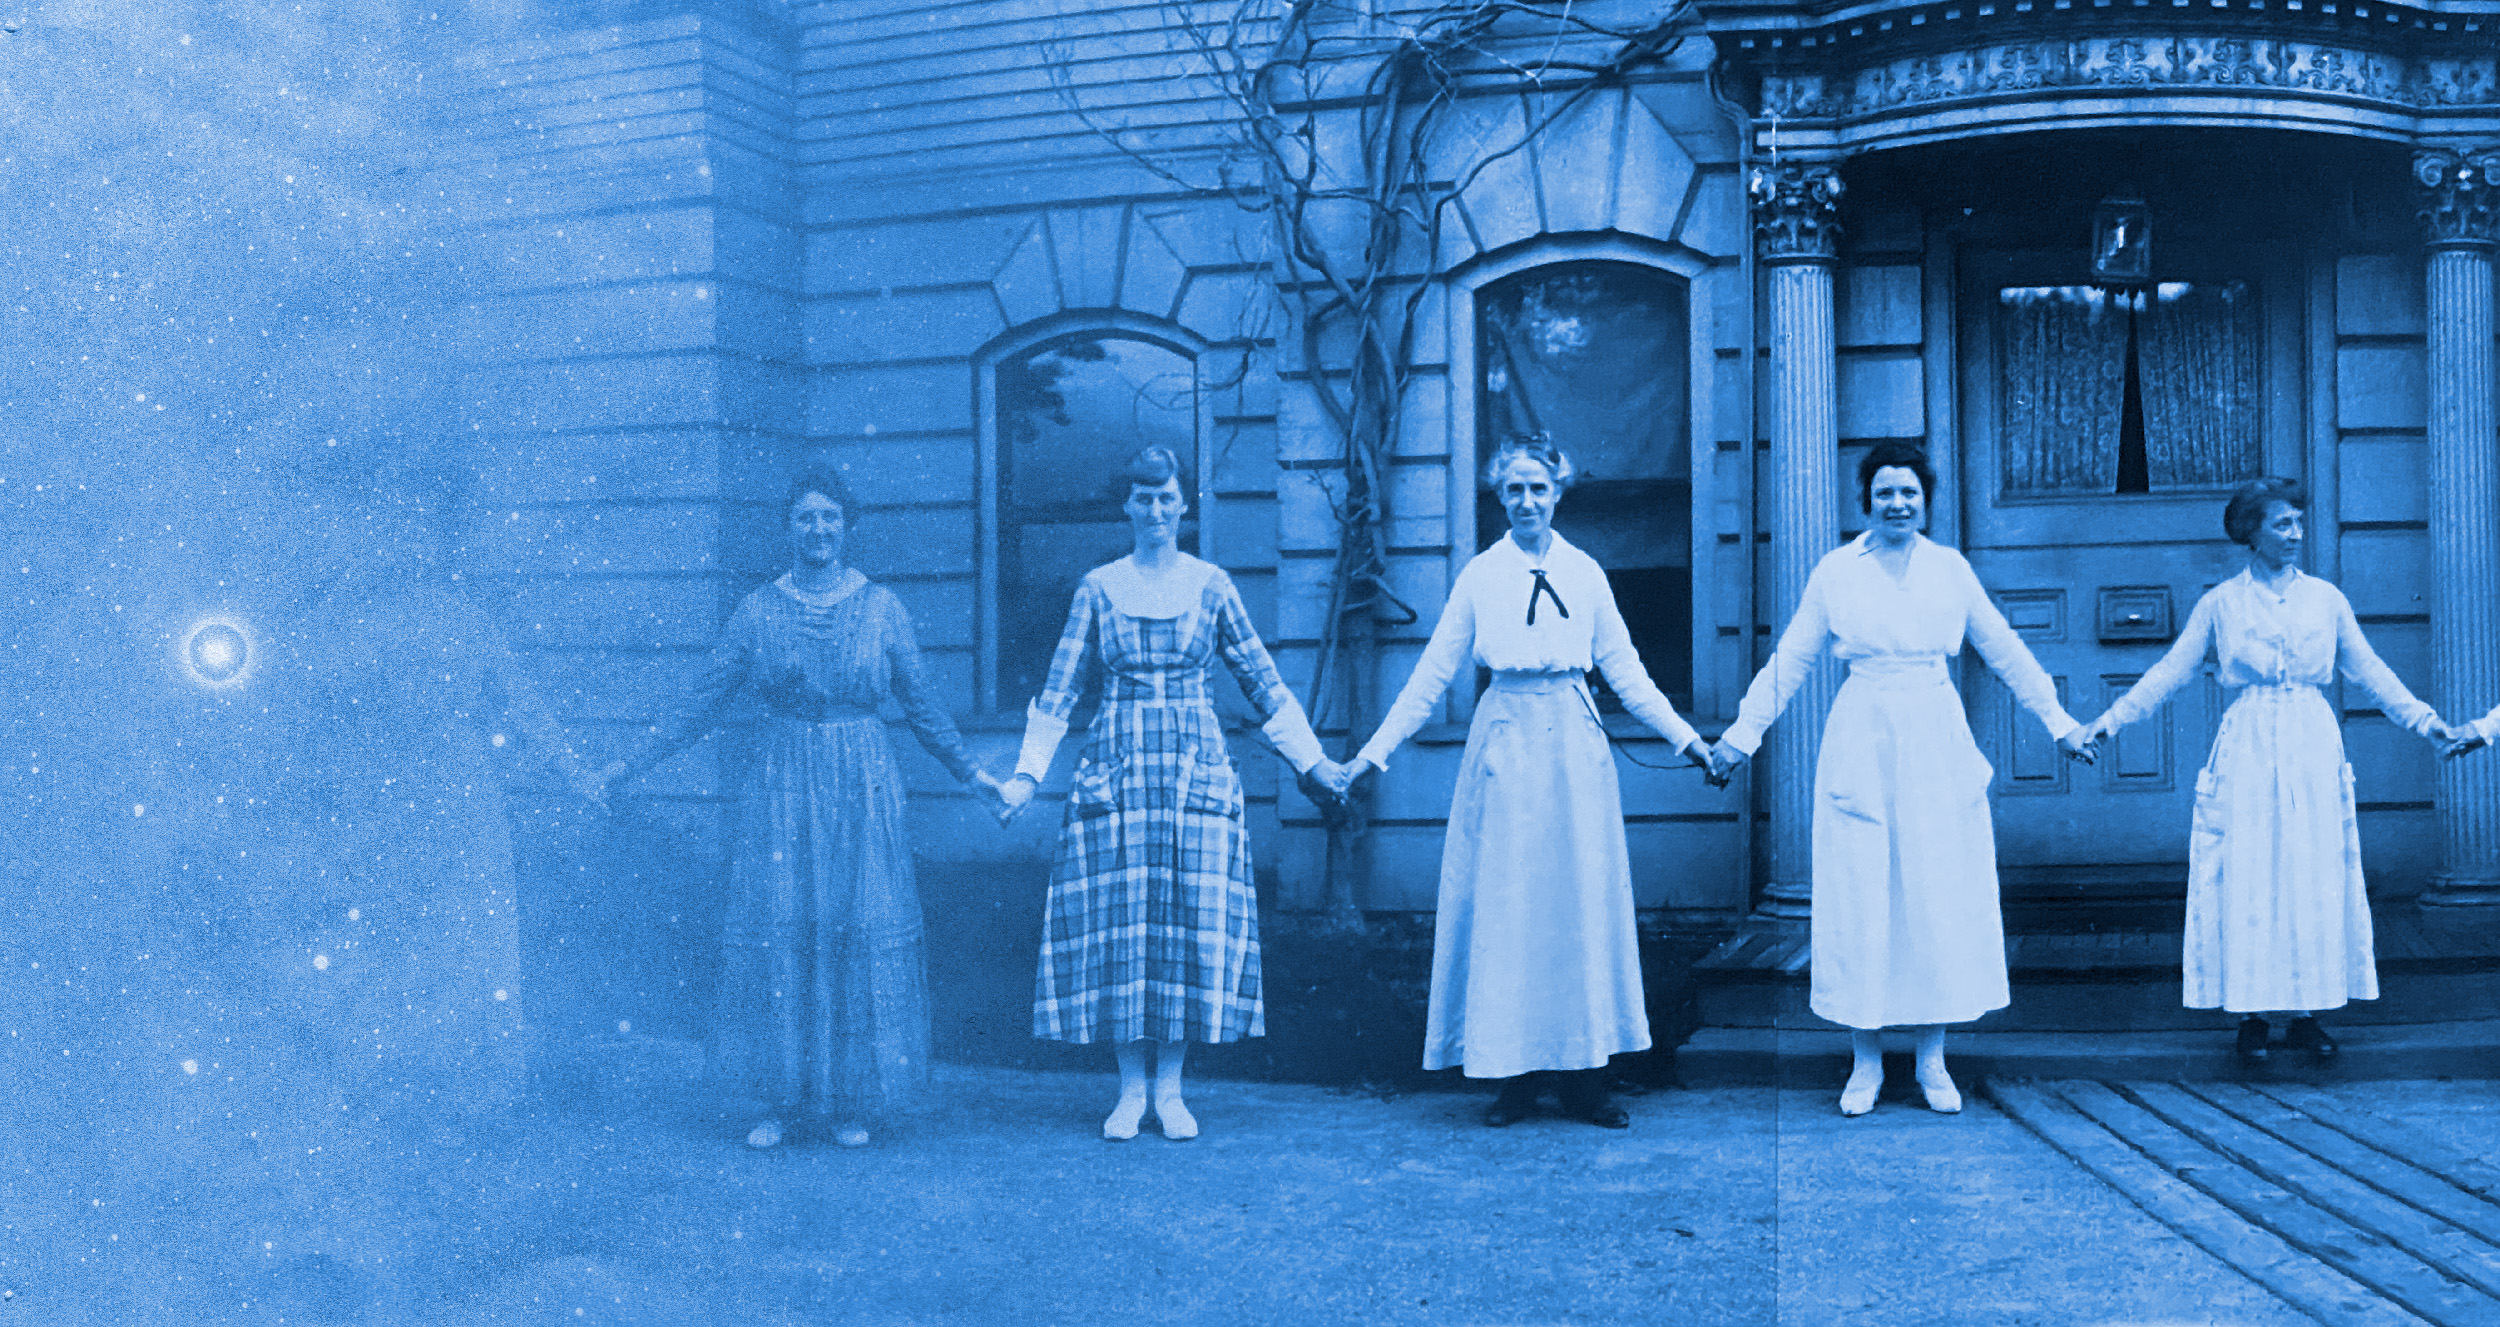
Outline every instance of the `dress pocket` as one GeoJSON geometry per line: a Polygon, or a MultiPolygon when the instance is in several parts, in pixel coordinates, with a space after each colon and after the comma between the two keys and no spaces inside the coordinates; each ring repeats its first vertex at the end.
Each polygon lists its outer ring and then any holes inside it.
{"type": "Polygon", "coordinates": [[[2191,826],[2191,859],[2202,859],[2205,853],[2219,849],[2229,817],[2224,801],[2224,780],[2212,766],[2208,765],[2199,771],[2196,781],[2191,826]]]}
{"type": "Polygon", "coordinates": [[[1069,805],[1071,815],[1081,819],[1111,814],[1118,809],[1120,778],[1126,762],[1102,762],[1089,759],[1080,763],[1075,772],[1071,785],[1069,805]]]}
{"type": "Polygon", "coordinates": [[[1228,760],[1211,761],[1197,760],[1188,765],[1182,807],[1188,812],[1238,819],[1243,814],[1244,796],[1238,777],[1228,760]]]}

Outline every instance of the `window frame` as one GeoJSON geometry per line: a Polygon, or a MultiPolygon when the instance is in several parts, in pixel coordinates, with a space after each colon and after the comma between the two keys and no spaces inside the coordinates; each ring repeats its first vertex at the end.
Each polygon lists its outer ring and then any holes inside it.
{"type": "Polygon", "coordinates": [[[1003,437],[999,426],[996,375],[1000,366],[1049,342],[1089,335],[1141,341],[1186,357],[1193,367],[1195,414],[1192,508],[1197,522],[1198,558],[1217,562],[1212,504],[1216,393],[1207,388],[1206,359],[1214,344],[1175,324],[1109,309],[1042,319],[1019,328],[983,347],[974,357],[976,530],[975,713],[994,715],[1020,711],[1031,698],[1013,699],[999,696],[1001,558],[1004,500],[1001,490],[1003,437]]]}
{"type": "MultiPolygon", "coordinates": [[[[1590,261],[1607,261],[1650,269],[1685,282],[1688,362],[1688,532],[1691,581],[1688,646],[1692,663],[1692,707],[1686,718],[1721,715],[1728,702],[1706,645],[1715,638],[1714,609],[1721,573],[1715,522],[1707,518],[1716,506],[1717,449],[1713,433],[1717,371],[1714,279],[1736,279],[1709,256],[1683,246],[1612,235],[1540,239],[1481,258],[1446,277],[1447,435],[1447,584],[1452,586],[1478,549],[1478,291],[1537,268],[1590,261]]],[[[1446,699],[1448,721],[1464,725],[1473,718],[1474,688],[1456,687],[1446,699]]]]}

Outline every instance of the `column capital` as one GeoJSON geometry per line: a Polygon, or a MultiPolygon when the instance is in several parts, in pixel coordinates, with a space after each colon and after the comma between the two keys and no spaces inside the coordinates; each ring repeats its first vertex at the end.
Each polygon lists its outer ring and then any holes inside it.
{"type": "Polygon", "coordinates": [[[2500,144],[2459,150],[2429,147],[2416,153],[2413,174],[2420,191],[2420,213],[2428,246],[2434,249],[2500,246],[2500,144]]]}
{"type": "Polygon", "coordinates": [[[1837,262],[1840,232],[1837,207],[1844,185],[1835,166],[1817,163],[1757,165],[1747,184],[1753,208],[1755,236],[1763,262],[1772,264],[1837,262]]]}

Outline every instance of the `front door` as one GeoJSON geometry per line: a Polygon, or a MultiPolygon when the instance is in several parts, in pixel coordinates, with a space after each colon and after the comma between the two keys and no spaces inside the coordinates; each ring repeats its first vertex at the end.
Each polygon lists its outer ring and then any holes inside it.
{"type": "MultiPolygon", "coordinates": [[[[2082,723],[2096,717],[2169,648],[2202,592],[2244,566],[2244,553],[2223,535],[2221,513],[2232,485],[2260,474],[2300,475],[2302,410],[2299,266],[2249,252],[2167,253],[2159,284],[2135,292],[2091,286],[2082,252],[1992,251],[1960,254],[1959,307],[1962,543],[1976,571],[2082,723]]],[[[2097,766],[2074,765],[1969,652],[1962,672],[1976,737],[1991,762],[1998,852],[2008,913],[2020,919],[2072,910],[2173,913],[2184,888],[2192,796],[2223,702],[2210,674],[2180,691],[2166,709],[2104,745],[2097,766]]]]}

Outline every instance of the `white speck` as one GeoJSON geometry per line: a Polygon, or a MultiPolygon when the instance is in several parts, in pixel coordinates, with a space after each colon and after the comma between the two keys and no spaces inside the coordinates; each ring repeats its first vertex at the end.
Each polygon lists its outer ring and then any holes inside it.
{"type": "Polygon", "coordinates": [[[196,1060],[186,1060],[182,1062],[182,1067],[185,1073],[189,1075],[196,1075],[198,1072],[198,1066],[196,1060]]]}
{"type": "Polygon", "coordinates": [[[508,1000],[508,992],[503,989],[497,989],[494,993],[494,999],[498,1001],[504,1001],[508,1000]]]}
{"type": "Polygon", "coordinates": [[[133,817],[144,816],[146,808],[143,804],[134,804],[133,809],[133,817]]]}
{"type": "Polygon", "coordinates": [[[327,955],[316,955],[314,959],[314,965],[317,970],[326,970],[331,963],[327,955]]]}
{"type": "Polygon", "coordinates": [[[503,747],[506,743],[506,736],[500,733],[492,734],[491,742],[493,746],[498,748],[503,747]]]}
{"type": "Polygon", "coordinates": [[[620,1020],[617,1025],[619,1033],[630,1033],[631,1029],[630,1020],[620,1020]]]}
{"type": "Polygon", "coordinates": [[[349,921],[355,921],[360,919],[360,909],[352,908],[347,913],[349,921]]]}

